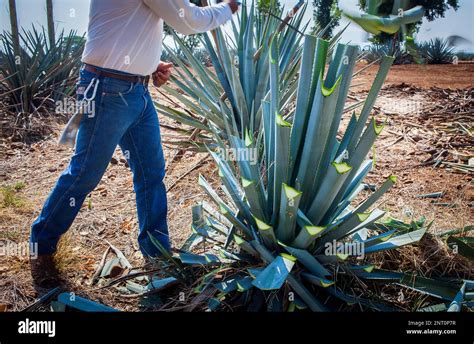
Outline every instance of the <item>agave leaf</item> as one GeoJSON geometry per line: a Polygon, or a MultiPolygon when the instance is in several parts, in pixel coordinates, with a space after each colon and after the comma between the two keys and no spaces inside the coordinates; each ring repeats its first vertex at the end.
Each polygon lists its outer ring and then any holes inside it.
{"type": "Polygon", "coordinates": [[[347,127],[342,139],[338,147],[338,149],[335,156],[339,156],[343,154],[346,150],[353,135],[358,122],[357,119],[355,112],[353,112],[353,113],[347,127]]]}
{"type": "Polygon", "coordinates": [[[264,113],[268,118],[264,118],[264,122],[267,121],[268,123],[265,127],[269,130],[268,139],[268,145],[265,154],[267,154],[267,168],[268,172],[267,189],[267,200],[269,209],[274,206],[274,198],[279,196],[275,192],[275,153],[276,121],[276,117],[279,112],[280,98],[279,100],[280,92],[278,54],[278,50],[276,42],[272,41],[270,48],[269,58],[270,64],[270,96],[269,111],[264,113]]]}
{"type": "Polygon", "coordinates": [[[234,234],[233,239],[236,244],[244,251],[255,257],[258,257],[259,255],[257,251],[251,246],[251,244],[239,236],[234,234]]]}
{"type": "Polygon", "coordinates": [[[448,308],[446,304],[445,303],[441,303],[439,304],[433,305],[421,308],[416,311],[418,312],[445,312],[448,308]]]}
{"type": "MultiPolygon", "coordinates": [[[[326,215],[322,218],[322,223],[331,223],[337,218],[338,220],[343,212],[347,213],[348,207],[362,190],[365,188],[361,186],[361,183],[366,176],[371,170],[373,166],[372,160],[366,160],[359,169],[354,177],[347,186],[344,194],[340,203],[334,202],[332,203],[331,207],[327,210],[326,215]]],[[[357,213],[365,212],[366,210],[363,211],[357,210],[357,213]]],[[[372,199],[371,201],[375,202],[377,199],[372,199]]]]}
{"type": "Polygon", "coordinates": [[[345,267],[345,269],[350,270],[357,270],[369,273],[372,272],[375,267],[375,266],[371,264],[366,264],[368,265],[349,265],[345,267]]]}
{"type": "Polygon", "coordinates": [[[460,288],[454,284],[444,281],[432,279],[405,273],[388,271],[379,269],[375,269],[369,273],[357,271],[353,271],[358,277],[366,279],[385,281],[389,281],[415,290],[422,293],[450,301],[454,299],[460,288]]]}
{"type": "Polygon", "coordinates": [[[281,201],[279,215],[278,225],[276,233],[278,240],[285,242],[291,242],[295,237],[295,232],[297,213],[298,208],[301,197],[301,192],[291,187],[284,183],[281,193],[281,201]]]}
{"type": "Polygon", "coordinates": [[[203,187],[206,192],[213,201],[218,204],[225,204],[225,203],[222,199],[215,191],[207,181],[204,176],[200,175],[199,174],[198,182],[201,187],[203,187]]]}
{"type": "Polygon", "coordinates": [[[237,281],[237,290],[240,292],[244,292],[252,288],[253,287],[252,280],[253,282],[253,278],[249,276],[246,276],[237,281]]]}
{"type": "Polygon", "coordinates": [[[249,206],[243,201],[243,194],[239,184],[229,165],[224,161],[216,154],[211,151],[209,152],[216,162],[219,168],[219,174],[224,185],[229,191],[229,195],[234,203],[238,208],[249,223],[253,224],[253,217],[250,210],[249,206]]]}
{"type": "Polygon", "coordinates": [[[387,240],[374,245],[369,245],[371,246],[365,248],[365,253],[368,254],[384,250],[388,250],[400,247],[417,242],[423,237],[426,232],[426,229],[420,229],[422,230],[415,231],[405,234],[393,237],[387,240]]]}
{"type": "Polygon", "coordinates": [[[243,88],[245,95],[248,113],[252,112],[252,108],[255,91],[255,68],[254,61],[253,57],[255,52],[254,41],[254,33],[253,28],[255,20],[255,16],[254,3],[252,2],[249,16],[246,24],[247,28],[244,31],[244,38],[243,36],[244,44],[242,45],[243,49],[243,59],[239,61],[239,68],[242,64],[240,76],[243,88]]]}
{"type": "Polygon", "coordinates": [[[218,257],[214,255],[210,254],[199,255],[195,254],[187,253],[180,253],[179,256],[180,259],[183,264],[192,265],[213,265],[220,264],[220,261],[218,257]]]}
{"type": "MultiPolygon", "coordinates": [[[[208,72],[205,68],[202,63],[197,60],[189,49],[185,44],[180,44],[180,48],[187,58],[187,62],[190,64],[194,71],[198,72],[200,77],[202,81],[207,87],[203,88],[203,92],[208,92],[211,94],[218,95],[219,93],[215,80],[215,75],[208,72]]],[[[172,31],[173,38],[176,42],[180,42],[181,40],[176,33],[172,31]]]]}
{"type": "Polygon", "coordinates": [[[332,166],[329,169],[320,188],[312,202],[306,214],[312,223],[319,224],[324,215],[331,205],[334,200],[337,196],[337,190],[340,190],[344,182],[348,177],[353,167],[346,163],[341,163],[333,162],[332,166]]]}
{"type": "Polygon", "coordinates": [[[324,243],[334,240],[340,240],[347,236],[352,234],[369,225],[384,216],[385,212],[377,209],[369,213],[354,213],[346,220],[341,223],[336,225],[332,225],[328,227],[322,237],[320,242],[317,247],[321,248],[324,243]]]}
{"type": "Polygon", "coordinates": [[[236,106],[234,98],[230,86],[229,81],[223,69],[221,64],[208,35],[210,34],[208,33],[203,34],[204,39],[206,48],[209,53],[211,60],[216,72],[216,74],[231,104],[232,108],[236,111],[236,106]]]}
{"type": "Polygon", "coordinates": [[[262,290],[271,290],[280,289],[295,264],[296,258],[286,254],[281,254],[275,258],[262,272],[258,274],[257,278],[252,282],[254,286],[262,290]]]}
{"type": "Polygon", "coordinates": [[[363,240],[364,246],[366,248],[385,242],[390,239],[392,238],[396,231],[394,230],[390,231],[388,231],[379,235],[370,237],[370,238],[364,241],[363,240]]]}
{"type": "Polygon", "coordinates": [[[462,241],[458,238],[451,236],[449,236],[447,240],[448,245],[458,253],[474,262],[474,249],[462,241]]]}
{"type": "Polygon", "coordinates": [[[208,127],[197,120],[191,117],[184,113],[172,108],[165,105],[157,104],[155,104],[157,107],[160,113],[172,119],[180,122],[194,127],[205,131],[209,131],[208,127]]]}
{"type": "Polygon", "coordinates": [[[311,274],[306,272],[302,272],[301,275],[303,278],[312,284],[323,288],[327,288],[331,286],[336,282],[329,280],[328,280],[311,274]]]}
{"type": "Polygon", "coordinates": [[[229,278],[221,282],[215,283],[214,286],[220,291],[224,293],[228,293],[233,291],[237,289],[240,278],[238,277],[231,277],[233,278],[229,278]]]}
{"type": "Polygon", "coordinates": [[[146,292],[152,291],[155,292],[162,290],[163,290],[178,283],[177,279],[173,277],[167,277],[163,278],[154,278],[145,286],[146,292]]]}
{"type": "Polygon", "coordinates": [[[335,67],[333,72],[330,67],[326,82],[333,83],[339,75],[341,79],[340,84],[340,88],[334,111],[335,113],[332,119],[331,124],[325,144],[325,148],[318,173],[315,179],[314,191],[315,190],[319,189],[321,179],[331,162],[335,159],[339,143],[336,138],[337,133],[339,128],[342,115],[344,112],[345,101],[349,92],[353,72],[357,59],[359,50],[357,46],[347,45],[344,48],[344,52],[339,61],[332,61],[331,66],[337,66],[337,71],[335,67]]]}
{"type": "Polygon", "coordinates": [[[352,181],[359,172],[359,168],[370,150],[375,140],[382,130],[384,126],[378,126],[375,121],[375,119],[372,119],[357,146],[353,152],[349,152],[349,158],[347,164],[354,168],[340,178],[336,178],[333,170],[331,168],[327,173],[325,180],[328,178],[335,183],[330,198],[324,199],[324,192],[329,187],[326,183],[319,191],[319,198],[324,200],[324,207],[320,208],[317,207],[318,202],[315,197],[312,204],[312,213],[308,212],[308,216],[313,223],[318,223],[321,219],[329,217],[329,214],[325,216],[323,215],[333,206],[339,204],[348,191],[352,181]],[[339,191],[336,194],[334,189],[339,191]]]}
{"type": "Polygon", "coordinates": [[[330,275],[329,271],[313,256],[306,250],[292,247],[279,243],[285,250],[293,256],[296,257],[299,262],[305,267],[314,275],[324,278],[330,275]]]}
{"type": "Polygon", "coordinates": [[[69,307],[85,312],[119,312],[119,310],[112,308],[90,300],[81,297],[76,295],[73,297],[71,297],[71,294],[67,292],[58,295],[58,301],[64,304],[69,307]]]}
{"type": "Polygon", "coordinates": [[[309,219],[307,217],[301,210],[302,209],[298,209],[297,214],[297,224],[302,228],[306,226],[313,226],[313,225],[309,219]]]}
{"type": "Polygon", "coordinates": [[[246,234],[250,236],[252,235],[252,233],[250,229],[236,217],[228,207],[224,203],[220,203],[219,207],[221,214],[235,226],[235,228],[239,229],[246,234]]]}
{"type": "Polygon", "coordinates": [[[282,187],[288,180],[289,147],[289,140],[291,128],[291,124],[283,120],[281,116],[277,114],[275,122],[275,139],[276,141],[274,145],[275,152],[274,153],[275,158],[274,171],[274,189],[273,208],[272,223],[275,223],[278,217],[278,213],[280,209],[281,199],[282,187]]]}
{"type": "Polygon", "coordinates": [[[447,310],[449,312],[460,312],[462,307],[461,303],[464,300],[466,287],[466,283],[463,283],[463,284],[459,291],[456,295],[452,302],[447,310]]]}
{"type": "Polygon", "coordinates": [[[276,247],[277,240],[273,229],[271,226],[257,218],[255,218],[256,225],[261,236],[266,246],[272,248],[276,247]]]}
{"type": "MultiPolygon", "coordinates": [[[[298,89],[295,113],[291,134],[290,153],[290,164],[289,168],[291,172],[299,154],[303,134],[306,130],[307,123],[311,96],[311,92],[308,92],[310,89],[312,81],[312,74],[313,64],[316,48],[316,37],[309,35],[305,35],[303,50],[302,60],[300,68],[300,76],[298,82],[298,89]]],[[[326,50],[324,53],[321,51],[322,47],[319,48],[319,61],[325,61],[327,54],[327,41],[326,43],[326,50]]],[[[324,41],[318,41],[318,44],[322,45],[324,41]]]]}
{"type": "Polygon", "coordinates": [[[256,182],[252,180],[248,180],[242,177],[242,184],[245,192],[246,198],[252,211],[255,216],[264,220],[268,220],[268,218],[265,211],[266,207],[265,200],[263,196],[259,191],[256,185],[256,182]]]}
{"type": "Polygon", "coordinates": [[[308,306],[313,312],[322,312],[327,311],[327,308],[319,301],[313,296],[309,290],[305,288],[303,284],[292,275],[290,273],[287,277],[287,281],[296,294],[300,296],[301,298],[308,306]]]}
{"type": "Polygon", "coordinates": [[[389,312],[397,311],[396,309],[381,303],[372,300],[354,296],[344,293],[340,291],[335,287],[330,287],[324,290],[328,292],[328,293],[344,301],[349,304],[359,304],[363,306],[371,308],[378,311],[389,312]]]}
{"type": "Polygon", "coordinates": [[[362,110],[350,139],[347,150],[350,156],[352,155],[359,141],[360,136],[366,123],[378,95],[388,74],[389,70],[393,63],[394,59],[393,57],[385,56],[382,60],[374,81],[368,94],[366,99],[362,110]]]}
{"type": "Polygon", "coordinates": [[[218,299],[220,298],[210,298],[207,303],[208,307],[210,311],[216,311],[221,305],[221,300],[218,299]]]}
{"type": "Polygon", "coordinates": [[[332,119],[331,117],[335,108],[339,90],[340,77],[336,83],[328,88],[322,85],[322,75],[320,75],[320,80],[318,83],[315,94],[304,142],[305,144],[303,148],[299,167],[295,182],[296,188],[300,190],[306,190],[311,191],[304,194],[302,201],[304,205],[308,199],[312,194],[315,176],[319,167],[322,155],[324,151],[324,145],[316,143],[326,141],[332,119]],[[313,171],[316,167],[316,173],[313,171]]]}
{"type": "Polygon", "coordinates": [[[308,308],[306,304],[298,297],[294,297],[293,301],[291,301],[287,311],[289,312],[293,312],[296,310],[303,310],[308,308]]]}
{"type": "Polygon", "coordinates": [[[304,226],[300,231],[298,235],[292,244],[293,247],[305,249],[311,246],[314,241],[323,234],[323,233],[326,228],[327,227],[313,226],[304,226]]]}
{"type": "Polygon", "coordinates": [[[382,186],[378,189],[366,200],[360,205],[356,208],[355,212],[362,213],[367,211],[379,198],[393,186],[396,182],[396,177],[392,175],[386,180],[382,186]]]}

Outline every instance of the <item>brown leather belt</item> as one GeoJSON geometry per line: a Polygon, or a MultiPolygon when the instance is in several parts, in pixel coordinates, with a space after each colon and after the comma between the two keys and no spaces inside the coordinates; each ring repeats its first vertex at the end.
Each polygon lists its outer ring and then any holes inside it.
{"type": "Polygon", "coordinates": [[[150,77],[149,76],[127,75],[100,70],[93,66],[85,63],[83,69],[87,71],[98,75],[101,76],[112,78],[122,80],[134,83],[141,83],[145,85],[147,85],[149,81],[150,77]]]}

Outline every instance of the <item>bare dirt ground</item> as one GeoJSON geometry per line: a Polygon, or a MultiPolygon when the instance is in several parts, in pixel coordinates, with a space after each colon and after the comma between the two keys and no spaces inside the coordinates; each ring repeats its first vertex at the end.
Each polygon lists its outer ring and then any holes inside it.
{"type": "MultiPolygon", "coordinates": [[[[461,63],[454,65],[419,65],[415,64],[403,65],[396,65],[392,66],[385,85],[396,85],[406,83],[420,88],[427,89],[434,87],[449,89],[462,89],[474,86],[474,63],[461,63]]],[[[367,90],[376,74],[378,66],[373,65],[363,74],[363,78],[359,78],[358,83],[362,85],[355,87],[355,91],[363,90],[367,90]]]]}
{"type": "MultiPolygon", "coordinates": [[[[426,216],[428,221],[434,220],[432,232],[474,224],[473,207],[474,198],[473,175],[455,168],[450,163],[467,164],[474,155],[473,129],[474,64],[440,66],[394,66],[377,105],[378,118],[387,124],[375,147],[375,169],[369,175],[368,182],[378,185],[390,174],[398,175],[398,183],[382,200],[382,207],[389,216],[405,220],[426,216]],[[424,199],[416,196],[433,192],[444,192],[441,199],[424,199]]],[[[68,290],[123,310],[140,310],[138,299],[123,296],[113,288],[94,290],[90,285],[91,279],[109,242],[120,249],[135,267],[144,264],[136,243],[137,227],[131,176],[121,153],[118,149],[100,184],[85,203],[71,229],[62,241],[60,251],[60,268],[67,281],[68,290]]],[[[55,145],[61,128],[58,123],[51,137],[30,146],[6,143],[5,155],[0,162],[0,185],[3,191],[0,195],[0,240],[10,240],[17,243],[26,243],[31,225],[61,171],[67,166],[71,150],[55,145]]],[[[179,159],[174,159],[178,150],[165,146],[167,162],[166,184],[169,189],[169,228],[173,245],[180,245],[191,232],[191,207],[207,197],[197,183],[198,174],[203,174],[214,184],[218,184],[217,172],[210,159],[203,153],[186,153],[179,159]]],[[[33,288],[26,255],[0,255],[0,305],[10,311],[21,310],[45,291],[33,288]]],[[[351,96],[353,100],[363,99],[376,70],[375,66],[357,80],[351,96]]],[[[163,139],[176,136],[174,132],[163,127],[163,139]]],[[[160,116],[161,124],[177,125],[167,118],[160,116]]]]}

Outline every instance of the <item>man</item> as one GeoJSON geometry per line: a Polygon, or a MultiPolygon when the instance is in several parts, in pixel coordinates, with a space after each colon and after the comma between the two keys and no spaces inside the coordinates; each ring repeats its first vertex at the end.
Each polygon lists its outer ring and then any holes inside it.
{"type": "Polygon", "coordinates": [[[121,148],[133,173],[133,178],[139,224],[139,246],[144,256],[158,256],[160,252],[150,239],[151,234],[165,250],[170,250],[166,217],[167,211],[166,191],[163,181],[165,170],[165,163],[161,144],[158,117],[147,87],[149,75],[153,73],[153,83],[157,86],[164,84],[170,76],[171,64],[160,62],[163,32],[163,21],[179,32],[185,34],[192,34],[212,30],[230,20],[240,5],[234,0],[207,7],[198,7],[185,0],[91,0],[87,40],[82,58],[83,66],[77,86],[77,95],[82,111],[76,114],[70,122],[61,140],[65,142],[76,139],[75,125],[78,129],[74,155],[46,201],[40,215],[32,225],[30,240],[33,248],[37,248],[39,258],[32,263],[32,272],[36,267],[45,272],[53,263],[53,258],[60,236],[68,230],[80,209],[86,197],[99,183],[118,144],[121,148]]]}

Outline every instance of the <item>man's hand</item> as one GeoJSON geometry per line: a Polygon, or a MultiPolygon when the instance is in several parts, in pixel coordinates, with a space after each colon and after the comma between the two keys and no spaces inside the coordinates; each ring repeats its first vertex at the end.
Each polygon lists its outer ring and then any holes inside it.
{"type": "Polygon", "coordinates": [[[160,62],[156,70],[152,75],[153,82],[154,86],[159,87],[165,84],[169,79],[171,75],[171,69],[174,65],[171,63],[160,62]]]}
{"type": "Polygon", "coordinates": [[[238,7],[242,4],[238,1],[234,0],[229,0],[228,3],[230,7],[233,14],[240,8],[238,7]]]}

